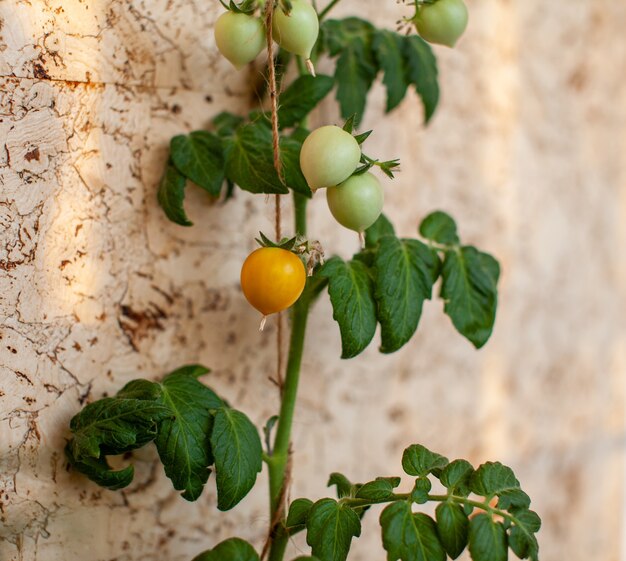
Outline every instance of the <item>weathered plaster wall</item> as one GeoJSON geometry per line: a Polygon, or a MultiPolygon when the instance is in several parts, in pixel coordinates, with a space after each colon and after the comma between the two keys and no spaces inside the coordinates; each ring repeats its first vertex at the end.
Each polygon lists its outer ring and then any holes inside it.
{"type": "MultiPolygon", "coordinates": [[[[0,561],[183,561],[233,533],[261,544],[267,521],[264,480],[234,513],[217,514],[212,484],[198,503],[188,504],[172,491],[151,449],[136,455],[137,482],[125,492],[106,492],[67,470],[62,452],[68,421],[83,403],[113,391],[135,376],[157,377],[182,363],[201,362],[213,368],[210,383],[260,424],[276,410],[276,392],[266,378],[274,371],[273,329],[259,336],[256,315],[245,303],[238,288],[238,270],[257,230],[271,230],[271,208],[262,199],[241,194],[229,205],[212,204],[196,189],[188,189],[188,209],[196,227],[186,230],[167,223],[155,202],[155,190],[170,136],[203,125],[220,109],[243,110],[249,103],[245,82],[255,71],[234,72],[217,56],[210,29],[220,10],[219,3],[176,0],[3,0],[0,4],[0,434],[0,561]]],[[[397,474],[402,447],[418,440],[448,455],[479,461],[497,458],[513,466],[545,521],[540,538],[544,561],[621,560],[624,494],[624,377],[626,373],[626,266],[623,250],[626,214],[626,46],[622,37],[626,5],[618,0],[470,1],[472,27],[455,52],[439,48],[443,100],[438,114],[427,131],[421,125],[421,108],[413,96],[383,122],[383,91],[376,89],[364,126],[376,127],[369,151],[402,159],[404,172],[388,190],[387,210],[402,234],[413,235],[419,217],[438,207],[454,214],[466,239],[496,254],[503,264],[501,307],[493,341],[478,353],[456,335],[437,301],[426,306],[421,331],[412,343],[392,357],[379,357],[374,346],[353,362],[340,362],[338,336],[326,301],[313,314],[295,434],[295,481],[292,495],[323,496],[327,473],[339,469],[359,481],[380,474],[397,474]]],[[[330,249],[348,256],[356,240],[331,222],[321,197],[312,203],[312,233],[330,249]]],[[[392,1],[382,14],[379,1],[345,0],[337,14],[361,9],[391,27],[401,9],[392,1]]],[[[365,561],[384,558],[373,513],[352,558],[365,561]]],[[[338,119],[330,103],[317,116],[319,123],[338,119]]]]}

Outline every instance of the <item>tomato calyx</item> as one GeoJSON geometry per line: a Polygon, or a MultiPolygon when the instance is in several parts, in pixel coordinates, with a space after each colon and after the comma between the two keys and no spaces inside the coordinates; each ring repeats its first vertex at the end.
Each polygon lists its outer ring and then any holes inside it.
{"type": "Polygon", "coordinates": [[[235,13],[242,13],[248,15],[252,15],[256,10],[258,2],[257,0],[244,0],[238,4],[232,0],[227,4],[223,0],[219,0],[220,2],[226,9],[235,13]]]}
{"type": "Polygon", "coordinates": [[[262,247],[266,247],[283,249],[291,252],[301,257],[305,261],[308,277],[312,276],[316,268],[323,265],[325,253],[323,247],[319,241],[315,240],[311,241],[301,236],[297,236],[292,238],[282,238],[279,242],[275,242],[268,238],[263,232],[259,232],[260,238],[255,238],[255,241],[262,247]]]}

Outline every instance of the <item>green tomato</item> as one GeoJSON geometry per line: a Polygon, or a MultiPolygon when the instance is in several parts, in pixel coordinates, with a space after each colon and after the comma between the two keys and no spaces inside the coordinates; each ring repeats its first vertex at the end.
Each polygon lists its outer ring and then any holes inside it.
{"type": "Polygon", "coordinates": [[[464,32],[468,23],[468,11],[466,6],[462,0],[438,0],[433,4],[424,4],[420,5],[418,13],[413,20],[419,33],[425,40],[429,42],[453,47],[464,32]]]}
{"type": "Polygon", "coordinates": [[[214,32],[217,46],[222,55],[226,58],[239,70],[252,61],[258,56],[265,46],[266,42],[265,27],[259,18],[241,13],[228,11],[221,15],[216,22],[214,32]]]}
{"type": "Polygon", "coordinates": [[[310,188],[314,190],[336,185],[346,180],[356,170],[361,158],[361,150],[359,144],[353,136],[339,127],[332,125],[321,127],[312,132],[304,141],[300,155],[300,166],[310,188]]]}
{"type": "Polygon", "coordinates": [[[306,0],[291,0],[292,9],[288,16],[280,7],[276,8],[273,15],[273,21],[272,28],[274,40],[285,50],[308,59],[310,58],[312,50],[317,40],[319,32],[319,22],[317,14],[312,5],[306,0]]]}
{"type": "Polygon", "coordinates": [[[384,201],[384,193],[381,184],[373,174],[368,172],[351,176],[348,180],[335,187],[327,188],[327,200],[330,211],[336,220],[346,228],[362,233],[376,221],[382,212],[384,201]]]}

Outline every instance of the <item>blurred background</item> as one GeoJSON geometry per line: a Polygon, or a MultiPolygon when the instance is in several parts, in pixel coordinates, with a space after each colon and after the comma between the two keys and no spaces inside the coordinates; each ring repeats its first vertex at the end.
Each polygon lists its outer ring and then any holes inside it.
{"type": "MultiPolygon", "coordinates": [[[[195,226],[187,230],[167,222],[154,197],[171,136],[202,127],[220,110],[245,111],[254,103],[247,84],[258,77],[261,63],[237,73],[216,51],[211,29],[222,8],[217,0],[3,0],[0,4],[0,258],[0,561],[185,561],[233,534],[262,545],[268,521],[264,473],[252,494],[231,513],[218,513],[212,479],[200,501],[189,505],[172,490],[150,448],[135,455],[136,482],[124,492],[106,492],[66,468],[63,452],[69,419],[88,401],[98,399],[136,376],[155,378],[184,363],[201,362],[214,370],[206,381],[261,426],[277,409],[276,388],[268,381],[276,362],[273,325],[259,335],[257,314],[245,303],[238,284],[239,269],[259,230],[272,231],[273,204],[241,192],[229,204],[211,203],[199,188],[188,188],[186,206],[195,226]]],[[[339,333],[326,297],[318,303],[311,319],[295,428],[293,497],[328,497],[327,474],[339,470],[357,482],[399,473],[402,449],[417,441],[451,458],[464,457],[476,464],[495,459],[512,466],[545,524],[539,536],[542,561],[623,560],[626,349],[626,40],[626,4],[620,0],[468,0],[471,25],[455,50],[436,46],[443,99],[430,125],[424,128],[421,103],[413,93],[386,118],[383,87],[376,85],[361,128],[374,128],[367,153],[402,160],[402,173],[386,187],[386,211],[401,235],[413,236],[422,217],[439,208],[456,218],[463,240],[495,255],[502,264],[499,311],[493,339],[478,353],[454,331],[438,300],[426,304],[418,336],[392,357],[379,355],[375,344],[356,360],[340,361],[339,333]]],[[[311,204],[311,236],[321,240],[328,252],[348,256],[358,247],[356,237],[333,222],[320,195],[311,204]]],[[[412,10],[391,0],[341,0],[334,15],[359,14],[388,29],[412,10]]],[[[376,510],[372,509],[350,557],[356,561],[383,560],[376,510]]],[[[331,99],[312,117],[315,125],[341,122],[331,99]]],[[[307,550],[299,539],[291,545],[292,557],[307,550]]]]}

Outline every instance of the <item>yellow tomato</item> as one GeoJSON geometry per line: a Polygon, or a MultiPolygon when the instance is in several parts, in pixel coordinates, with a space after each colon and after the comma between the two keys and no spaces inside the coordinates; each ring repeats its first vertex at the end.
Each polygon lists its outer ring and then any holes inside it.
{"type": "Polygon", "coordinates": [[[299,257],[290,251],[284,249],[269,247],[264,247],[256,250],[248,256],[242,267],[241,274],[241,285],[245,296],[249,303],[265,316],[279,312],[292,306],[299,298],[304,288],[306,281],[306,272],[304,264],[299,257]]]}

